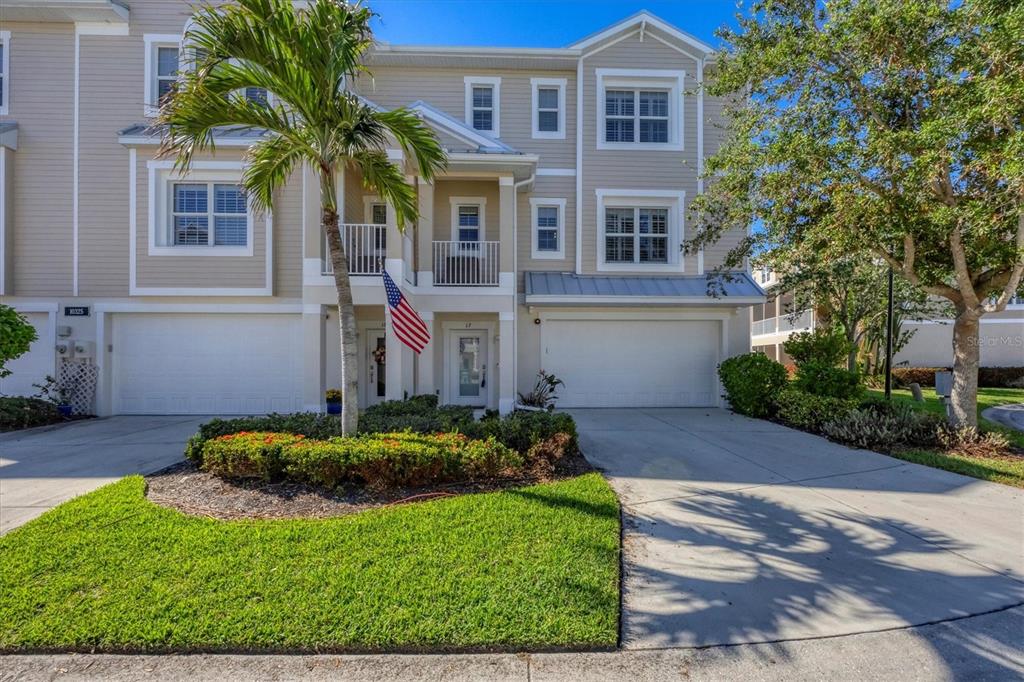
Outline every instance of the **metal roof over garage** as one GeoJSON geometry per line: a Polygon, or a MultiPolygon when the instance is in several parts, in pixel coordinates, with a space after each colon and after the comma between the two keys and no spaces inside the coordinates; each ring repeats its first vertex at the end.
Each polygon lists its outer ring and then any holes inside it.
{"type": "Polygon", "coordinates": [[[579,275],[572,273],[538,272],[525,272],[526,304],[620,304],[633,305],[640,302],[658,304],[747,305],[765,301],[765,293],[746,272],[731,272],[720,275],[709,274],[693,276],[641,276],[579,275]]]}

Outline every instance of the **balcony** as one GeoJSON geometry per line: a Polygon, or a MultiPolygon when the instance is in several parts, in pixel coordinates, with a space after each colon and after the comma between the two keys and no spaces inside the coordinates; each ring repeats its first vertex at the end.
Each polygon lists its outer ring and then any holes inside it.
{"type": "Polygon", "coordinates": [[[433,263],[433,285],[438,286],[482,287],[499,285],[500,249],[500,241],[434,241],[432,245],[433,263]]]}
{"type": "Polygon", "coordinates": [[[751,336],[757,336],[783,332],[800,331],[813,329],[814,324],[813,315],[813,310],[809,309],[800,313],[795,319],[788,315],[777,317],[766,318],[766,319],[752,322],[751,329],[751,336]]]}
{"type": "MultiPolygon", "coordinates": [[[[387,226],[383,224],[353,224],[347,223],[339,225],[343,245],[348,258],[349,274],[355,276],[379,275],[384,271],[387,239],[387,226]]],[[[329,256],[329,246],[325,233],[322,266],[322,274],[331,275],[334,271],[329,256]]]]}

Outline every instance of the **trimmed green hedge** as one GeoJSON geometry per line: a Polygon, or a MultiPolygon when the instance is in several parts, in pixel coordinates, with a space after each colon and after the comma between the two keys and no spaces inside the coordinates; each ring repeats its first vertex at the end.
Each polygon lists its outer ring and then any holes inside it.
{"type": "Polygon", "coordinates": [[[765,417],[770,414],[775,397],[784,389],[788,381],[787,371],[784,366],[761,353],[754,352],[728,358],[719,365],[718,373],[731,408],[739,413],[755,417],[765,417]]]}
{"type": "Polygon", "coordinates": [[[205,443],[202,449],[202,469],[227,478],[260,478],[266,480],[288,479],[333,488],[345,482],[359,483],[379,488],[494,477],[505,471],[517,471],[523,467],[523,457],[491,438],[484,440],[472,439],[460,433],[418,434],[409,432],[363,435],[347,438],[336,437],[325,440],[309,439],[299,435],[261,432],[245,432],[217,437],[205,443]]]}
{"type": "Polygon", "coordinates": [[[774,402],[774,412],[777,419],[788,426],[820,434],[825,424],[838,419],[842,419],[857,408],[859,401],[811,394],[795,388],[787,388],[779,393],[774,402]]]}
{"type": "MultiPolygon", "coordinates": [[[[979,367],[978,386],[986,388],[1019,388],[1024,386],[1024,367],[979,367]]],[[[941,371],[951,371],[950,367],[895,367],[892,371],[894,382],[899,386],[905,387],[912,383],[917,383],[923,387],[935,387],[935,373],[941,371]]]]}
{"type": "Polygon", "coordinates": [[[201,425],[198,432],[190,438],[186,445],[185,457],[196,464],[201,464],[203,460],[203,447],[206,442],[218,437],[243,432],[270,432],[301,435],[309,438],[324,439],[342,435],[341,422],[337,416],[309,412],[305,413],[283,414],[274,413],[269,415],[228,419],[214,419],[201,425]]]}

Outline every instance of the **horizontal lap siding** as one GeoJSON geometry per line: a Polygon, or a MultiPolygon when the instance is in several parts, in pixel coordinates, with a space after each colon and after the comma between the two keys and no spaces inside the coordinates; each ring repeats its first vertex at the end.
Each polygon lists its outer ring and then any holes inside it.
{"type": "Polygon", "coordinates": [[[575,201],[575,177],[538,176],[535,181],[532,192],[519,192],[517,210],[518,231],[517,236],[517,264],[519,287],[522,290],[525,271],[545,271],[564,272],[573,271],[575,267],[575,222],[576,218],[575,201]],[[532,197],[545,198],[566,198],[566,206],[564,220],[564,259],[532,259],[533,224],[530,200],[532,197]]]}
{"type": "Polygon", "coordinates": [[[291,174],[284,187],[276,193],[273,211],[273,237],[274,295],[282,297],[300,298],[302,294],[303,222],[302,200],[303,195],[301,166],[291,174]]]}
{"type": "Polygon", "coordinates": [[[2,28],[11,32],[10,57],[9,115],[0,119],[19,121],[18,150],[9,155],[14,191],[12,204],[13,248],[13,294],[27,296],[68,295],[72,290],[73,237],[72,220],[72,163],[74,84],[74,29],[72,24],[24,24],[4,22],[2,28]]]}
{"type": "MultiPolygon", "coordinates": [[[[358,85],[359,92],[377,104],[389,108],[408,105],[417,100],[422,100],[459,121],[465,121],[465,76],[501,76],[500,95],[500,140],[521,152],[540,155],[538,167],[562,168],[575,167],[575,131],[576,109],[574,72],[487,70],[460,69],[373,67],[373,79],[363,78],[358,85]],[[530,79],[535,77],[552,78],[566,78],[566,139],[532,139],[532,93],[530,79]]],[[[457,149],[465,150],[468,144],[442,136],[443,144],[458,144],[457,149]]]]}
{"type": "MultiPolygon", "coordinates": [[[[451,197],[482,197],[486,199],[486,205],[484,209],[484,241],[498,241],[500,232],[499,188],[496,180],[488,181],[438,180],[435,185],[434,204],[434,230],[433,241],[453,240],[452,232],[451,197]]],[[[500,248],[511,248],[511,245],[502,244],[500,248]]]]}
{"type": "MultiPolygon", "coordinates": [[[[706,157],[711,156],[717,152],[726,135],[724,125],[728,122],[724,117],[726,98],[705,96],[704,107],[705,122],[704,127],[704,144],[706,157]]],[[[710,270],[718,266],[722,265],[730,250],[738,246],[746,235],[746,230],[733,230],[724,234],[718,242],[706,247],[704,258],[705,269],[710,270]]]]}

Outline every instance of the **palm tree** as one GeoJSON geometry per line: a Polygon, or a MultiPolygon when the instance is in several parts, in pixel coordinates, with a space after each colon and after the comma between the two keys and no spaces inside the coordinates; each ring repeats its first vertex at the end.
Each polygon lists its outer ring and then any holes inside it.
{"type": "Polygon", "coordinates": [[[248,150],[242,183],[256,210],[271,210],[274,194],[301,164],[308,164],[320,177],[322,228],[326,231],[338,301],[343,403],[343,433],[355,433],[358,423],[356,324],[346,254],[339,231],[338,201],[335,186],[336,173],[343,168],[359,173],[366,189],[376,192],[393,207],[399,230],[418,217],[415,189],[405,182],[403,169],[389,161],[385,149],[393,139],[415,163],[421,177],[430,180],[445,164],[445,154],[433,132],[412,111],[402,108],[382,112],[346,89],[346,83],[366,71],[362,61],[373,42],[369,21],[373,15],[367,8],[339,0],[315,0],[301,10],[290,0],[237,0],[215,7],[208,4],[197,9],[183,41],[193,64],[184,70],[175,91],[161,103],[158,123],[165,127],[160,155],[176,157],[176,169],[186,171],[197,153],[215,151],[215,133],[224,127],[266,131],[248,150]],[[267,99],[245,97],[246,88],[263,88],[268,94],[267,99]]]}

